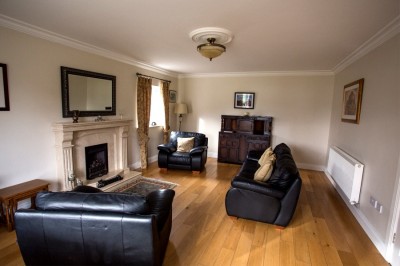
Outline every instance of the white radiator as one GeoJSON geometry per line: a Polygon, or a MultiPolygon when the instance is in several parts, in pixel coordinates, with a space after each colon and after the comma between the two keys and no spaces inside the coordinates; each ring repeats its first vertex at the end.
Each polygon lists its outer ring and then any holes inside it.
{"type": "Polygon", "coordinates": [[[359,199],[361,187],[364,165],[354,158],[342,150],[337,147],[332,147],[334,148],[330,148],[328,162],[327,171],[337,185],[342,190],[349,200],[352,205],[359,203],[359,199]]]}

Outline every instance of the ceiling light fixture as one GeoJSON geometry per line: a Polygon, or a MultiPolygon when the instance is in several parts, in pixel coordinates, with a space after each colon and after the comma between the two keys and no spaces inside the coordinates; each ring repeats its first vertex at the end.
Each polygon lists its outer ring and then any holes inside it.
{"type": "Polygon", "coordinates": [[[189,34],[193,41],[201,44],[197,46],[198,52],[205,57],[210,59],[211,62],[213,58],[220,56],[225,50],[226,52],[226,48],[223,44],[229,43],[233,37],[232,33],[228,30],[222,28],[208,27],[206,28],[201,28],[193,31],[189,34]]]}
{"type": "Polygon", "coordinates": [[[217,44],[215,43],[216,39],[214,38],[209,38],[207,39],[208,43],[202,44],[197,46],[197,49],[199,53],[205,57],[210,59],[211,62],[212,60],[212,59],[219,56],[224,52],[226,51],[226,47],[220,44],[217,44]]]}

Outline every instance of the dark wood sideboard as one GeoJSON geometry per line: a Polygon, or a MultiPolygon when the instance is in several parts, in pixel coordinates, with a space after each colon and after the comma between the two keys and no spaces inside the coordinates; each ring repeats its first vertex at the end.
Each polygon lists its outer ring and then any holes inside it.
{"type": "Polygon", "coordinates": [[[219,133],[218,158],[219,163],[220,162],[242,164],[246,157],[249,150],[264,150],[271,146],[272,117],[266,116],[243,116],[221,115],[221,130],[219,133]]]}

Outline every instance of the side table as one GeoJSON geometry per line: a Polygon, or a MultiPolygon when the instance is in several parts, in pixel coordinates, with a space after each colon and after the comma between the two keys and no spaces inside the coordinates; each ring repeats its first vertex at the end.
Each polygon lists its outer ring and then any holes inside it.
{"type": "Polygon", "coordinates": [[[35,179],[30,181],[7,187],[0,189],[0,193],[1,211],[2,217],[6,217],[6,223],[8,231],[12,231],[14,227],[14,216],[16,209],[17,211],[18,202],[27,198],[31,198],[31,208],[35,208],[35,202],[36,194],[41,191],[48,191],[49,182],[38,179],[35,179]]]}

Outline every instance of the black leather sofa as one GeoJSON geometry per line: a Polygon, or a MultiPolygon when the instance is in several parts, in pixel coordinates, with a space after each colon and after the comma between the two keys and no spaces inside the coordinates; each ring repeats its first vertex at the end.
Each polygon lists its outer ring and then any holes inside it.
{"type": "Polygon", "coordinates": [[[162,144],[158,146],[159,153],[158,156],[158,165],[160,168],[165,170],[169,168],[173,169],[177,169],[190,170],[193,172],[200,172],[204,169],[207,159],[208,142],[208,138],[204,134],[192,132],[172,131],[170,135],[170,139],[168,144],[162,144]],[[177,146],[178,137],[187,138],[194,137],[194,143],[193,147],[190,151],[186,152],[181,152],[177,150],[177,146]]]}
{"type": "Polygon", "coordinates": [[[90,193],[76,192],[40,192],[36,198],[36,208],[16,211],[15,218],[17,239],[24,261],[28,265],[161,265],[163,260],[168,243],[172,224],[172,202],[175,194],[173,190],[160,190],[152,192],[145,198],[134,194],[114,193],[94,193],[94,190],[78,189],[90,193]]]}
{"type": "Polygon", "coordinates": [[[292,219],[298,200],[302,184],[298,169],[292,157],[290,148],[283,143],[276,146],[274,150],[276,159],[270,179],[266,182],[262,182],[253,180],[254,174],[259,167],[258,160],[264,151],[249,151],[248,155],[239,172],[231,182],[231,188],[227,191],[225,202],[227,215],[253,220],[278,225],[276,226],[286,227],[292,219]]]}

